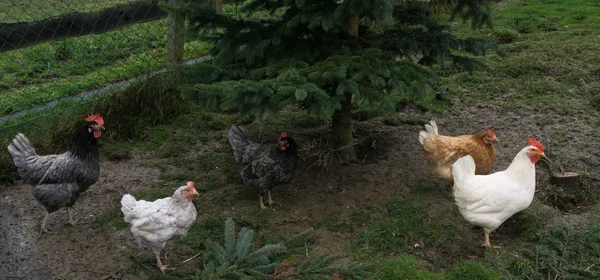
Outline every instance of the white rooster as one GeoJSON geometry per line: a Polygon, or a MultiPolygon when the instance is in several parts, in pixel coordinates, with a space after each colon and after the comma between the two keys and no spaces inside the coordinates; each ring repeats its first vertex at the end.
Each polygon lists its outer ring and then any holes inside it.
{"type": "Polygon", "coordinates": [[[536,180],[535,165],[544,154],[544,148],[540,141],[529,138],[528,145],[519,152],[506,170],[487,175],[475,175],[475,162],[471,156],[460,157],[453,165],[452,170],[454,178],[454,197],[459,210],[462,215],[467,221],[484,229],[485,241],[481,246],[491,247],[489,237],[490,233],[496,229],[505,221],[513,215],[529,207],[534,197],[536,180]]]}
{"type": "Polygon", "coordinates": [[[190,181],[184,186],[179,187],[171,197],[159,199],[152,202],[141,200],[137,201],[132,195],[126,194],[121,198],[121,211],[123,212],[125,221],[131,224],[131,232],[136,239],[139,246],[145,245],[151,248],[155,255],[157,261],[156,265],[164,275],[168,265],[163,265],[159,255],[161,251],[165,246],[166,242],[174,236],[185,236],[189,228],[196,220],[197,214],[195,207],[192,201],[194,197],[199,195],[195,188],[194,183],[190,181]]]}

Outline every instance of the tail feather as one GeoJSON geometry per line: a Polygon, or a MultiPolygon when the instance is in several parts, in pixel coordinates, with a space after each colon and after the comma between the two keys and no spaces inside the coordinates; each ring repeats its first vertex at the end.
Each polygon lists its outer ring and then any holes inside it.
{"type": "Polygon", "coordinates": [[[426,131],[421,131],[419,134],[419,141],[423,146],[425,139],[427,139],[430,134],[434,134],[437,135],[438,133],[438,128],[436,123],[433,119],[432,121],[431,119],[430,124],[425,124],[425,127],[426,131]]]}
{"type": "Polygon", "coordinates": [[[471,177],[475,176],[476,165],[474,159],[469,155],[467,155],[458,159],[452,166],[452,172],[454,179],[454,186],[460,185],[460,181],[461,182],[471,177]]]}
{"type": "Polygon", "coordinates": [[[37,155],[33,146],[24,134],[20,133],[13,139],[12,143],[8,147],[9,152],[12,156],[15,161],[21,158],[25,158],[31,156],[35,156],[37,155]]]}
{"type": "Polygon", "coordinates": [[[121,202],[121,206],[122,204],[121,210],[124,215],[124,220],[129,223],[133,220],[133,210],[135,207],[137,203],[136,199],[131,195],[130,194],[126,194],[122,197],[121,202]]]}
{"type": "Polygon", "coordinates": [[[243,157],[245,153],[247,142],[246,138],[242,130],[236,125],[232,125],[229,131],[228,135],[228,139],[233,149],[234,155],[236,162],[241,163],[243,159],[243,157]]]}

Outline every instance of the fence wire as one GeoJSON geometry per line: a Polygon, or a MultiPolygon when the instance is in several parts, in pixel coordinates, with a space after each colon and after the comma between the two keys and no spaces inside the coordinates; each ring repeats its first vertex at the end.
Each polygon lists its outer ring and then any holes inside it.
{"type": "MultiPolygon", "coordinates": [[[[72,123],[71,117],[85,110],[86,106],[125,88],[142,78],[162,70],[167,66],[168,13],[160,8],[157,0],[0,0],[0,141],[6,144],[17,132],[25,133],[31,139],[46,137],[56,122],[72,123]]],[[[193,61],[207,54],[207,45],[197,41],[185,42],[184,59],[193,61]]]]}

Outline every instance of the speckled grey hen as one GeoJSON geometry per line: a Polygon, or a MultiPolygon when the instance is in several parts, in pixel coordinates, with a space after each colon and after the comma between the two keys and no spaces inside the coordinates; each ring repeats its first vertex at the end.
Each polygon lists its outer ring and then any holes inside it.
{"type": "Polygon", "coordinates": [[[256,189],[259,194],[259,205],[261,209],[265,209],[263,201],[263,195],[268,193],[268,203],[271,205],[275,203],[271,197],[271,190],[275,185],[289,182],[292,178],[296,169],[297,155],[297,145],[294,139],[290,137],[283,131],[278,139],[277,145],[268,144],[262,145],[249,141],[245,136],[242,130],[237,125],[232,125],[229,131],[228,138],[233,150],[235,159],[241,166],[241,176],[245,184],[256,189]]]}
{"type": "Polygon", "coordinates": [[[101,116],[92,114],[87,117],[76,131],[70,151],[60,154],[42,156],[38,155],[29,140],[22,134],[18,134],[7,148],[10,153],[21,177],[28,184],[33,185],[33,194],[37,201],[45,208],[46,212],[42,221],[40,233],[49,231],[45,227],[49,214],[67,206],[68,220],[69,224],[73,225],[77,223],[73,218],[71,207],[75,204],[79,196],[98,180],[100,171],[97,141],[101,135],[104,128],[104,121],[101,116]]]}

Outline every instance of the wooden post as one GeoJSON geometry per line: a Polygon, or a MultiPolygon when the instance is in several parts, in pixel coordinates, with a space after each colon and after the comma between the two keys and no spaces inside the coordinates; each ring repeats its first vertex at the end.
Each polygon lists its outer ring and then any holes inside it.
{"type": "Polygon", "coordinates": [[[215,8],[218,14],[222,14],[223,2],[223,0],[211,0],[211,7],[215,8]]]}
{"type": "MultiPolygon", "coordinates": [[[[223,0],[210,0],[210,4],[212,8],[214,8],[219,15],[222,14],[223,2],[223,0]]],[[[217,31],[215,28],[211,28],[210,30],[210,34],[212,34],[217,31]]]]}
{"type": "MultiPolygon", "coordinates": [[[[168,18],[168,25],[167,34],[168,38],[167,47],[167,62],[169,67],[172,67],[174,77],[174,86],[177,86],[182,83],[183,75],[183,65],[185,25],[185,18],[182,16],[172,12],[170,12],[168,18]]],[[[173,5],[177,4],[178,0],[169,0],[169,4],[173,5]]]]}
{"type": "Polygon", "coordinates": [[[354,37],[358,37],[359,17],[358,15],[353,15],[348,18],[347,27],[347,32],[354,37]]]}

